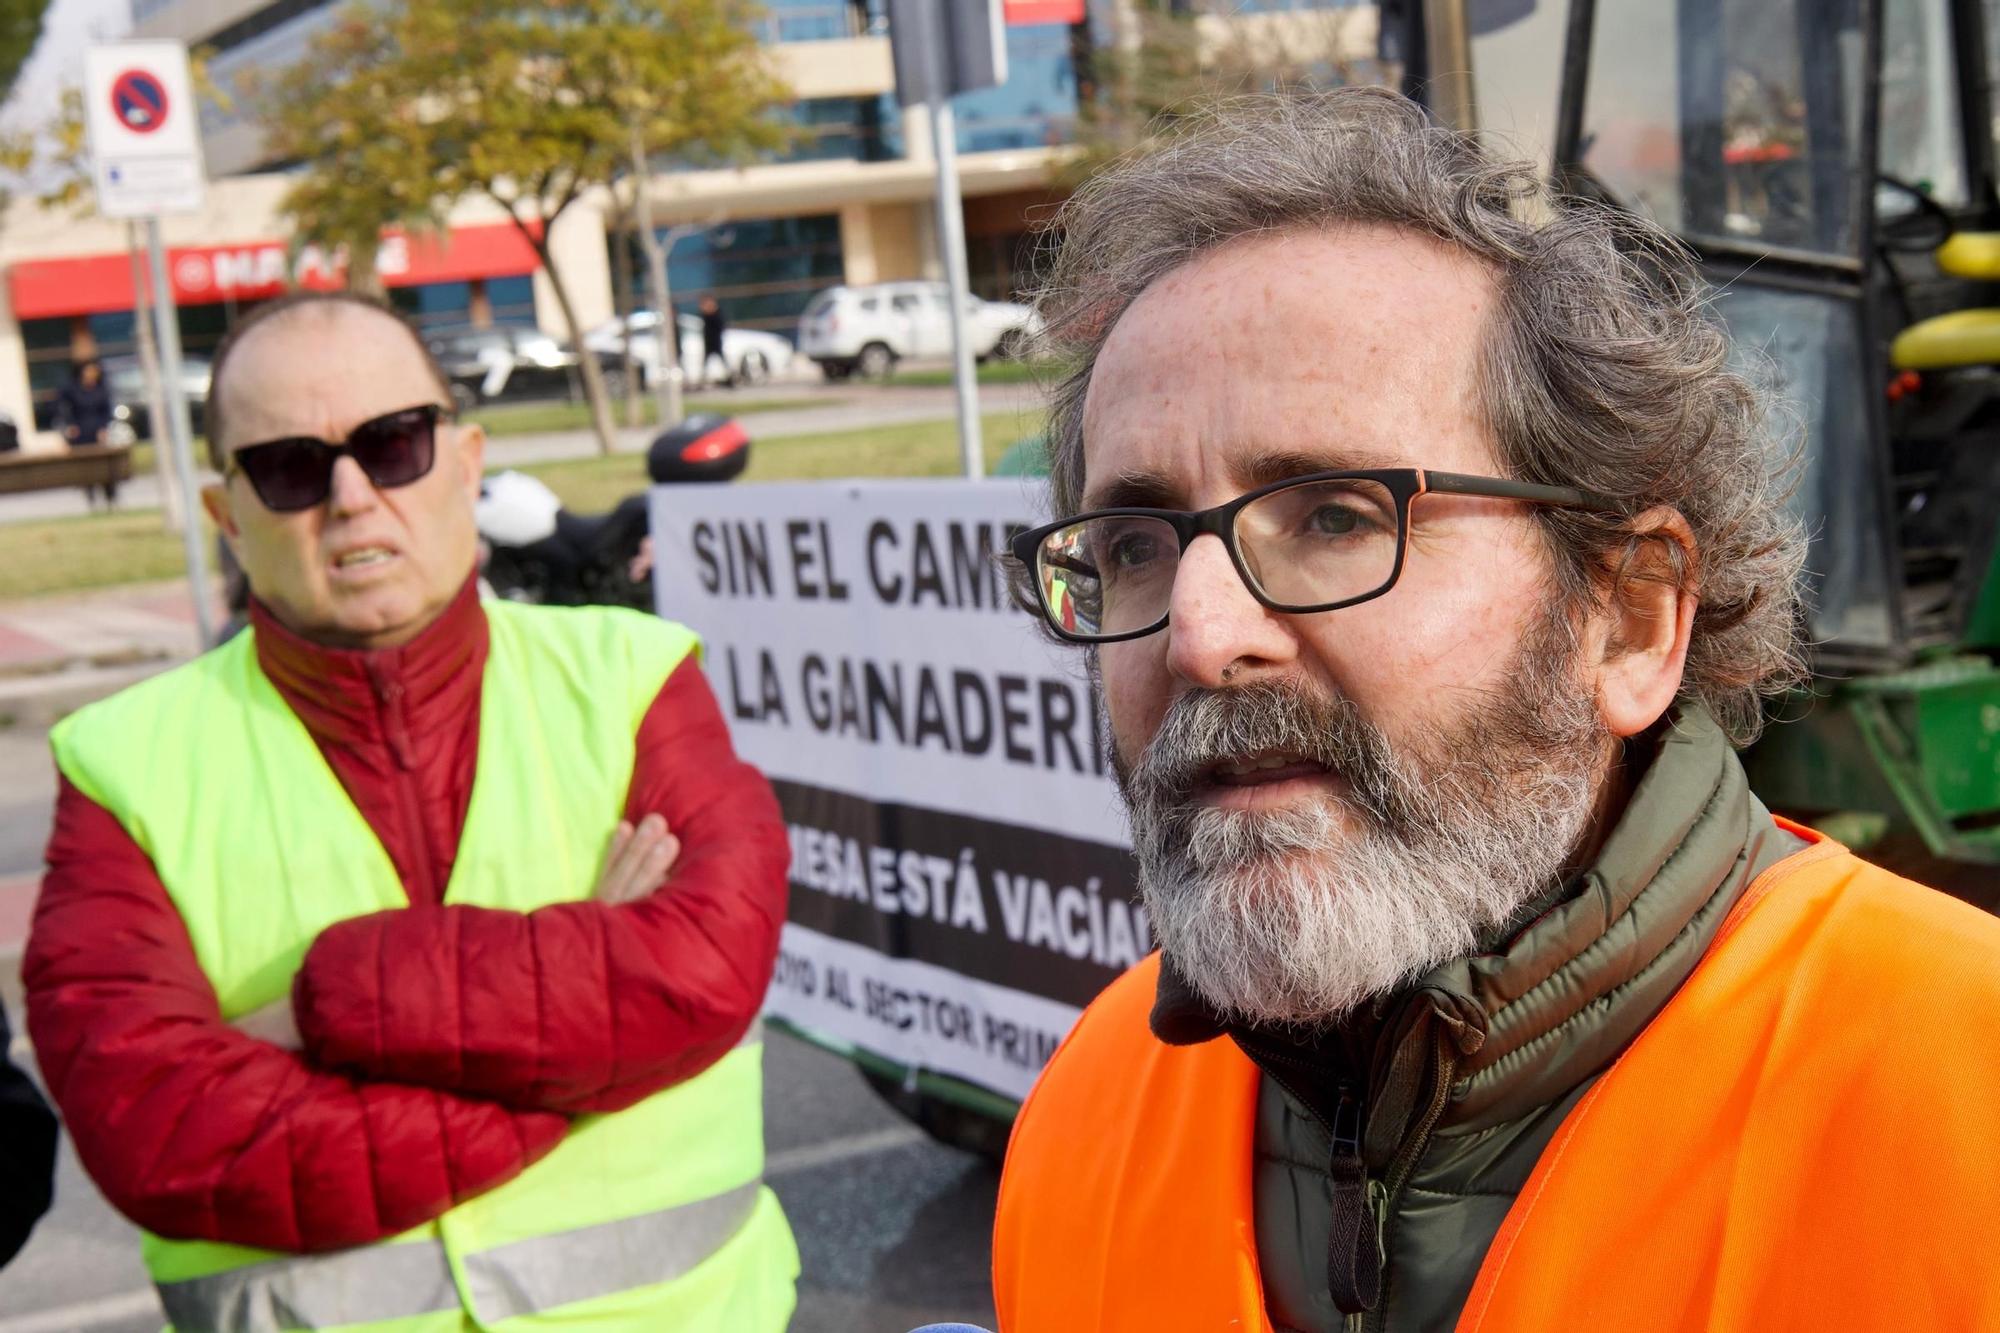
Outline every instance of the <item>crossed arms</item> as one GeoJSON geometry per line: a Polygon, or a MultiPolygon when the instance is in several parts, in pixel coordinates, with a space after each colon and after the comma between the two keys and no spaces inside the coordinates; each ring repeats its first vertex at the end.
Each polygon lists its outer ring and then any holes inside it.
{"type": "MultiPolygon", "coordinates": [[[[617,1109],[707,1069],[739,1040],[760,1007],[784,916],[787,839],[769,784],[734,756],[713,696],[692,660],[675,670],[642,721],[625,817],[662,816],[680,844],[666,886],[629,902],[630,890],[520,913],[460,905],[413,907],[337,922],[316,939],[293,986],[301,1050],[288,1050],[225,1023],[179,916],[146,855],[108,812],[64,782],[24,973],[37,1055],[86,1166],[108,1198],[134,1221],[161,1234],[304,1252],[366,1243],[413,1227],[509,1179],[560,1142],[573,1114],[617,1109]]],[[[284,891],[284,885],[240,885],[237,892],[284,891]]]]}

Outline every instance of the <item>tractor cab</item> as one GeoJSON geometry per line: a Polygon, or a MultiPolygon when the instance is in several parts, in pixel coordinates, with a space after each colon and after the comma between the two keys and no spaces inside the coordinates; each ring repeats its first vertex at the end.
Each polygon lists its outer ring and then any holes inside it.
{"type": "Polygon", "coordinates": [[[1383,7],[1385,53],[1404,56],[1407,86],[1444,118],[1543,153],[1559,185],[1653,219],[1697,254],[1746,366],[1785,394],[1792,414],[1774,466],[1792,465],[1795,508],[1812,531],[1810,625],[1818,679],[1746,757],[1759,791],[1779,809],[1827,822],[1855,842],[1886,833],[1915,834],[1935,857],[2000,864],[2000,332],[2000,200],[1995,196],[1993,83],[2000,60],[2000,0],[1394,0],[1383,7]]]}

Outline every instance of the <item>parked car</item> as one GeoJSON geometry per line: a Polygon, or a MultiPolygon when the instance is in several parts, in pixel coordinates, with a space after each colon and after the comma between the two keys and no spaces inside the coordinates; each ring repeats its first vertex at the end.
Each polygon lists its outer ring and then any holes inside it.
{"type": "MultiPolygon", "coordinates": [[[[101,363],[113,403],[113,420],[107,432],[108,442],[127,444],[154,439],[154,428],[143,368],[137,355],[107,357],[101,363]]],[[[208,357],[184,353],[181,360],[181,382],[189,407],[192,432],[198,437],[204,430],[206,400],[210,389],[212,365],[208,357]]]]}
{"type": "MultiPolygon", "coordinates": [[[[854,374],[876,379],[889,376],[898,360],[916,357],[949,357],[952,352],[948,286],[942,282],[910,281],[859,287],[838,286],[815,295],[800,318],[799,350],[818,364],[828,380],[840,380],[854,374]]],[[[1020,355],[1041,329],[1039,318],[1028,305],[969,297],[965,316],[975,359],[1020,355]]]]}
{"type": "MultiPolygon", "coordinates": [[[[632,352],[648,387],[658,382],[661,364],[658,333],[659,317],[654,310],[639,310],[624,318],[613,318],[586,333],[583,344],[611,367],[622,364],[625,322],[629,319],[632,329],[632,352]]],[[[724,330],[723,355],[736,382],[757,384],[787,372],[794,356],[793,346],[784,337],[764,331],[731,327],[724,330]]],[[[684,380],[701,379],[703,346],[699,317],[684,312],[677,317],[680,348],[680,372],[684,380]]]]}
{"type": "Polygon", "coordinates": [[[555,391],[571,394],[580,391],[579,356],[573,346],[533,326],[497,325],[488,327],[454,326],[426,330],[424,340],[455,388],[454,393],[462,407],[476,400],[497,398],[508,392],[528,394],[555,391]]]}

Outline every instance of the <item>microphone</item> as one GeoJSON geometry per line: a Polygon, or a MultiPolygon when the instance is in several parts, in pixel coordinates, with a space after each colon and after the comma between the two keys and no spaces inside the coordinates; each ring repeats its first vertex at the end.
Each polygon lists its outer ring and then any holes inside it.
{"type": "Polygon", "coordinates": [[[954,1322],[929,1324],[910,1331],[910,1333],[989,1333],[989,1331],[974,1325],[954,1322]]]}

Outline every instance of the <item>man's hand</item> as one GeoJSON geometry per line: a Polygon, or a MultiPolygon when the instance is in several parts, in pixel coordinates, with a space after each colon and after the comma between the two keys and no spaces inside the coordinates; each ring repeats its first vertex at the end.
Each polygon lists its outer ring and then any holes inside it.
{"type": "Polygon", "coordinates": [[[635,902],[648,896],[662,886],[678,855],[681,843],[668,830],[664,818],[657,814],[648,814],[636,827],[621,821],[613,836],[604,871],[593,895],[594,900],[615,904],[635,902]]]}
{"type": "Polygon", "coordinates": [[[302,1049],[302,1040],[296,1024],[291,998],[288,994],[265,1006],[241,1017],[231,1025],[244,1034],[286,1050],[296,1051],[302,1049]]]}
{"type": "Polygon", "coordinates": [[[635,583],[641,582],[652,573],[655,562],[654,539],[649,535],[642,539],[639,549],[628,563],[627,575],[630,580],[635,583]]]}

